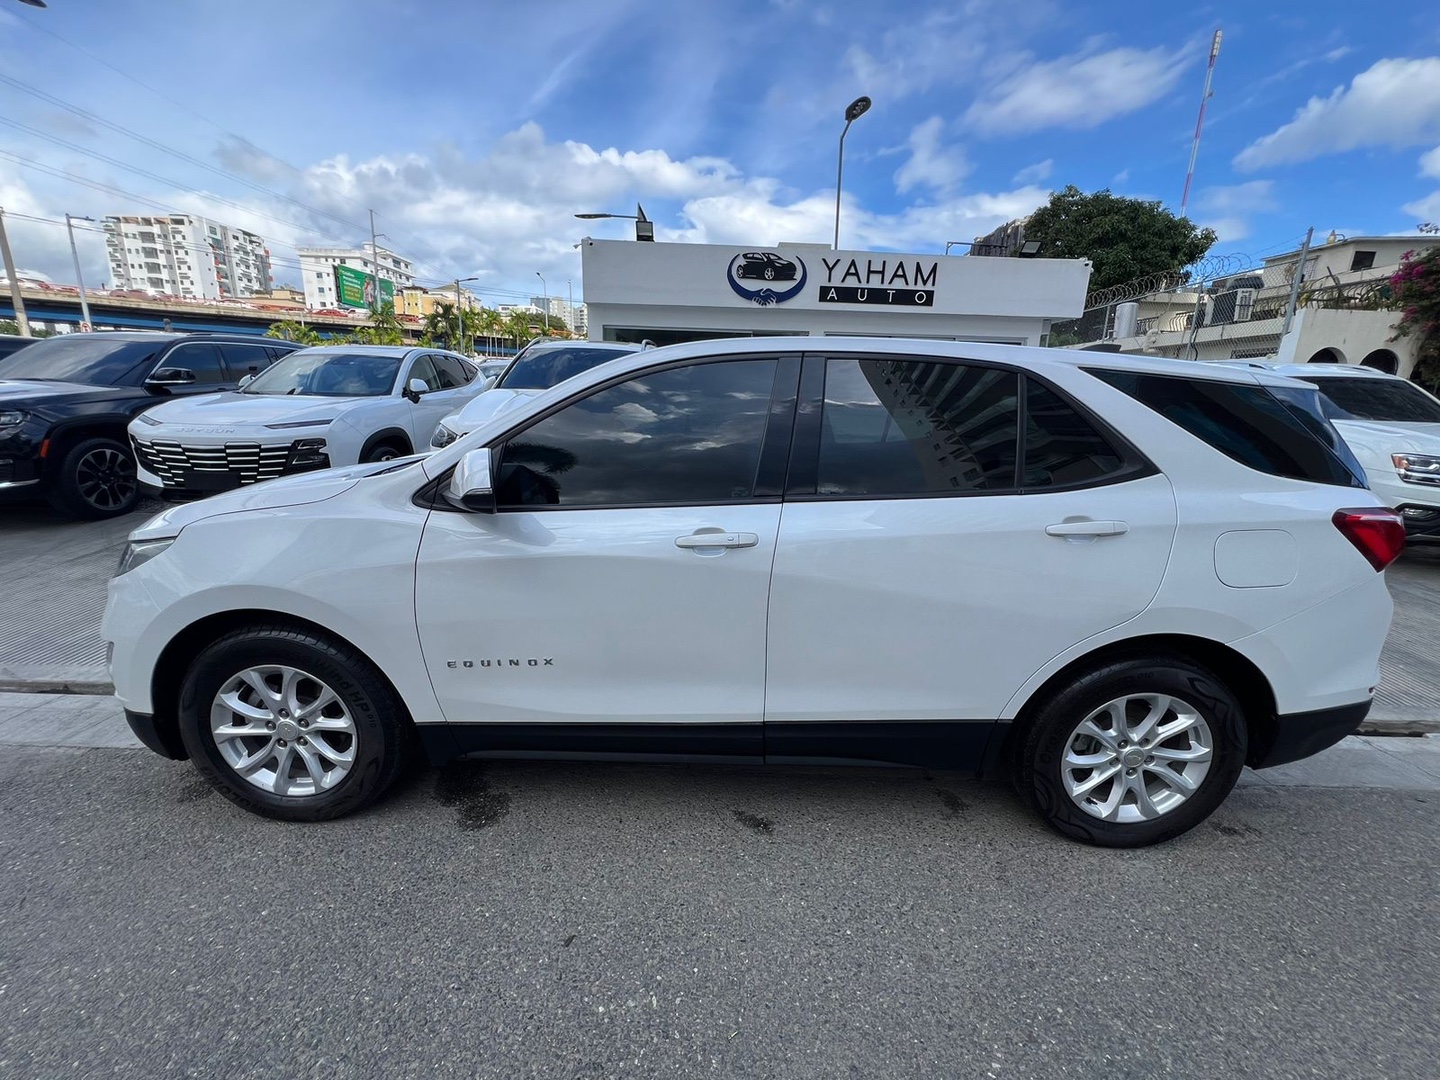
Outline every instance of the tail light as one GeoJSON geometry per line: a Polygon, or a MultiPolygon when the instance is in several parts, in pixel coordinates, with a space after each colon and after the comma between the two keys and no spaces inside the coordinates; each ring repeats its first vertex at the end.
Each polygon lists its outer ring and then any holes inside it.
{"type": "Polygon", "coordinates": [[[1377,571],[1382,571],[1402,553],[1405,542],[1405,530],[1402,517],[1394,510],[1382,507],[1338,509],[1331,518],[1338,530],[1361,552],[1377,571]]]}

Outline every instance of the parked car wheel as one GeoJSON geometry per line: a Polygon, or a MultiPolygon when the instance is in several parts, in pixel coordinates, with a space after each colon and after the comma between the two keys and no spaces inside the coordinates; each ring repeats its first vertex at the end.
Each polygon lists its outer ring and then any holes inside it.
{"type": "Polygon", "coordinates": [[[53,506],[61,512],[73,517],[92,520],[114,517],[131,511],[138,501],[139,489],[134,458],[129,447],[114,439],[96,437],[82,440],[67,451],[60,463],[50,497],[53,506]]]}
{"type": "Polygon", "coordinates": [[[393,443],[382,441],[367,450],[364,456],[364,463],[382,462],[392,460],[404,456],[406,451],[393,443]]]}
{"type": "Polygon", "coordinates": [[[1045,821],[1064,835],[1100,846],[1137,847],[1172,839],[1200,823],[1221,803],[1236,782],[1247,754],[1247,729],[1242,710],[1223,682],[1203,667],[1175,656],[1118,660],[1089,673],[1048,699],[1037,711],[1020,748],[1017,781],[1021,792],[1045,821]]]}
{"type": "Polygon", "coordinates": [[[217,789],[238,806],[266,816],[293,821],[314,821],[334,818],[366,806],[380,796],[403,769],[412,737],[393,690],[368,660],[349,647],[317,634],[276,626],[259,626],[230,633],[205,649],[192,664],[182,686],[179,715],[181,735],[192,762],[217,789]]]}

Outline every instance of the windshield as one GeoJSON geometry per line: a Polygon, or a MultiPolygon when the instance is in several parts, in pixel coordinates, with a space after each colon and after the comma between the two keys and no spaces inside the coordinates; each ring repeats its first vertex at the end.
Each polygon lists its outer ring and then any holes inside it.
{"type": "Polygon", "coordinates": [[[607,361],[634,351],[627,348],[556,347],[528,354],[517,359],[497,382],[497,387],[512,389],[547,389],[607,361]]]}
{"type": "Polygon", "coordinates": [[[241,392],[248,394],[348,397],[385,396],[392,392],[402,357],[385,355],[299,350],[278,361],[248,384],[241,392]]]}
{"type": "Polygon", "coordinates": [[[1440,404],[1416,387],[1404,381],[1373,378],[1320,377],[1304,379],[1318,387],[1328,401],[1327,416],[1332,419],[1351,419],[1396,422],[1440,423],[1440,404]]]}
{"type": "Polygon", "coordinates": [[[96,385],[125,385],[149,372],[148,364],[160,350],[169,344],[170,340],[100,338],[82,334],[73,334],[38,341],[0,361],[0,379],[34,379],[63,381],[96,385]]]}

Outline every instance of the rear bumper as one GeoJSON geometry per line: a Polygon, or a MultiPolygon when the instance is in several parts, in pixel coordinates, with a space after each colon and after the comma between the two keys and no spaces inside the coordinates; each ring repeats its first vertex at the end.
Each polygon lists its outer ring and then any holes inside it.
{"type": "Polygon", "coordinates": [[[1372,700],[1310,712],[1281,715],[1276,718],[1274,738],[1268,747],[1252,747],[1249,764],[1257,769],[1286,764],[1321,752],[1353,733],[1365,719],[1371,708],[1372,700]]]}
{"type": "Polygon", "coordinates": [[[185,760],[189,758],[180,736],[177,725],[157,723],[153,715],[136,712],[127,708],[125,712],[126,719],[132,731],[147,748],[164,757],[174,760],[185,760]]]}

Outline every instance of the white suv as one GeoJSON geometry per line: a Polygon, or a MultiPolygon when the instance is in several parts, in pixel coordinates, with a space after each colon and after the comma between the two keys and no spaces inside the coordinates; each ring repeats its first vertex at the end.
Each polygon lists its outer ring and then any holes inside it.
{"type": "Polygon", "coordinates": [[[161,755],[189,759],[231,800],[258,813],[297,821],[330,818],[372,802],[396,777],[416,736],[436,764],[460,755],[789,763],[893,763],[978,773],[1011,765],[1025,799],[1060,832],[1093,843],[1131,847],[1169,838],[1197,824],[1226,796],[1244,764],[1263,768],[1315,753],[1353,731],[1368,711],[1392,606],[1381,571],[1403,548],[1401,519],[1370,493],[1310,386],[1265,373],[1079,352],[943,342],[782,338],[693,343],[633,354],[542,393],[427,458],[292,477],[168,511],[134,532],[111,588],[104,626],[116,691],[139,738],[161,755]]]}
{"type": "Polygon", "coordinates": [[[1387,503],[1401,512],[1410,542],[1440,543],[1440,401],[1408,380],[1364,367],[1339,364],[1276,365],[1269,370],[1314,384],[1325,394],[1324,409],[1365,470],[1370,488],[1387,503]]]}

